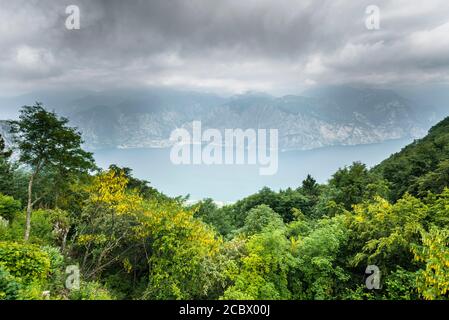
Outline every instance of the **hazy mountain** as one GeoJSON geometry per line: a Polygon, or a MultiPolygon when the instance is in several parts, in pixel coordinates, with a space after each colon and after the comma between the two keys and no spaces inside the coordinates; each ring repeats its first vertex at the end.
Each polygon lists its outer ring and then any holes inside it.
{"type": "MultiPolygon", "coordinates": [[[[37,100],[41,101],[48,107],[70,118],[71,123],[79,127],[88,147],[93,149],[114,147],[125,148],[150,147],[162,147],[170,145],[169,136],[172,130],[178,127],[189,128],[194,120],[202,121],[203,129],[212,128],[274,128],[279,129],[280,147],[285,150],[297,149],[303,150],[335,145],[354,145],[381,142],[387,140],[422,136],[431,125],[444,115],[429,112],[429,107],[420,109],[418,104],[407,99],[390,90],[360,89],[345,87],[328,87],[306,91],[300,96],[291,95],[280,97],[275,97],[260,93],[250,93],[228,97],[222,97],[210,94],[156,88],[141,90],[122,90],[99,92],[87,92],[42,94],[22,96],[8,101],[9,112],[23,104],[29,104],[37,100]]],[[[4,99],[0,104],[1,111],[5,106],[4,99]]]]}
{"type": "Polygon", "coordinates": [[[5,145],[7,148],[11,146],[12,145],[11,136],[9,133],[9,127],[6,121],[4,120],[0,120],[0,136],[3,137],[4,141],[5,141],[5,145]]]}
{"type": "Polygon", "coordinates": [[[433,85],[431,86],[424,86],[401,89],[397,93],[407,97],[414,102],[412,105],[417,113],[419,113],[422,118],[430,120],[433,125],[437,123],[444,118],[449,115],[449,86],[437,85],[433,85]]]}

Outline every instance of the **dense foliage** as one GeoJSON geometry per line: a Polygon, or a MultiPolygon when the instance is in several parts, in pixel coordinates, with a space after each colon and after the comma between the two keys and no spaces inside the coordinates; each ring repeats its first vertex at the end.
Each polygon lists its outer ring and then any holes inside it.
{"type": "Polygon", "coordinates": [[[418,140],[404,148],[401,152],[393,155],[376,167],[373,171],[381,174],[390,184],[390,197],[392,201],[396,201],[407,192],[421,197],[430,192],[435,193],[440,193],[445,188],[449,186],[449,161],[448,157],[449,153],[449,117],[430,129],[428,135],[422,139],[418,140]]]}
{"type": "Polygon", "coordinates": [[[169,198],[151,186],[148,182],[133,177],[131,169],[111,165],[108,170],[96,169],[91,154],[81,149],[82,137],[67,121],[37,105],[23,108],[22,118],[12,124],[12,131],[16,136],[18,157],[12,157],[11,152],[0,138],[0,299],[337,299],[449,299],[449,127],[449,118],[431,129],[428,136],[415,142],[371,170],[361,163],[354,163],[337,171],[326,184],[318,184],[310,175],[295,188],[277,191],[266,188],[231,205],[220,207],[209,198],[189,206],[185,198],[169,198]],[[367,266],[376,266],[380,271],[380,287],[372,289],[367,287],[367,266]],[[66,286],[68,266],[78,268],[80,272],[79,286],[66,286]]]}

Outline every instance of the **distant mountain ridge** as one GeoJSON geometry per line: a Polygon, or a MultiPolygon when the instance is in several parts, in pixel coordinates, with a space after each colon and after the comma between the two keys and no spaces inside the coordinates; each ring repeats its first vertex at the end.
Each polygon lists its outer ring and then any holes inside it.
{"type": "Polygon", "coordinates": [[[0,120],[0,136],[2,136],[5,142],[5,146],[8,147],[12,145],[11,136],[9,133],[9,126],[5,120],[0,120]]]}
{"type": "Polygon", "coordinates": [[[57,107],[57,112],[68,117],[73,125],[78,126],[89,149],[109,148],[149,148],[170,146],[169,136],[173,129],[182,127],[189,128],[194,120],[202,121],[203,129],[216,128],[222,130],[229,128],[253,129],[262,128],[275,128],[279,130],[279,145],[282,150],[305,150],[334,145],[351,145],[375,143],[393,139],[422,137],[430,126],[429,122],[419,114],[419,108],[410,101],[389,90],[361,89],[346,87],[329,87],[304,92],[301,96],[291,95],[276,97],[265,94],[249,93],[226,98],[211,94],[180,91],[167,89],[123,90],[95,93],[73,94],[64,99],[64,92],[49,98],[35,97],[50,109],[57,107]]]}

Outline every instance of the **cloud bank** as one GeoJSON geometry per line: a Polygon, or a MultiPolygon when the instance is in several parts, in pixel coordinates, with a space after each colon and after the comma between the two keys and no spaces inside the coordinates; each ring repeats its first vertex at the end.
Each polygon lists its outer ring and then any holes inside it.
{"type": "Polygon", "coordinates": [[[296,93],[315,85],[342,84],[363,84],[388,87],[404,85],[445,84],[449,83],[449,3],[445,0],[412,1],[400,0],[393,1],[293,0],[219,0],[126,1],[112,0],[54,0],[16,1],[0,0],[0,95],[16,94],[36,90],[63,88],[87,88],[97,90],[119,87],[166,86],[216,92],[236,93],[252,90],[269,92],[275,94],[296,93]],[[73,4],[79,6],[81,15],[81,30],[67,30],[65,7],[73,4]],[[380,30],[369,30],[365,27],[366,9],[371,4],[380,8],[380,30]]]}

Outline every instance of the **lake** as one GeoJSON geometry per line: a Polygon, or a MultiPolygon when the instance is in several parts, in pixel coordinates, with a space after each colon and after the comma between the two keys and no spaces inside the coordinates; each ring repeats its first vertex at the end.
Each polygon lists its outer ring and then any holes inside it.
{"type": "Polygon", "coordinates": [[[223,203],[232,202],[254,193],[266,185],[274,190],[284,189],[288,187],[296,188],[309,173],[320,183],[326,182],[337,169],[359,160],[371,167],[379,163],[393,153],[397,152],[412,141],[411,139],[390,140],[382,143],[365,145],[328,147],[306,151],[291,151],[279,153],[279,165],[277,173],[271,176],[260,176],[258,165],[173,165],[170,160],[170,149],[117,149],[95,150],[94,155],[99,166],[106,169],[111,163],[132,168],[135,177],[150,181],[152,186],[170,196],[185,195],[190,194],[190,200],[199,200],[207,197],[223,203]]]}

